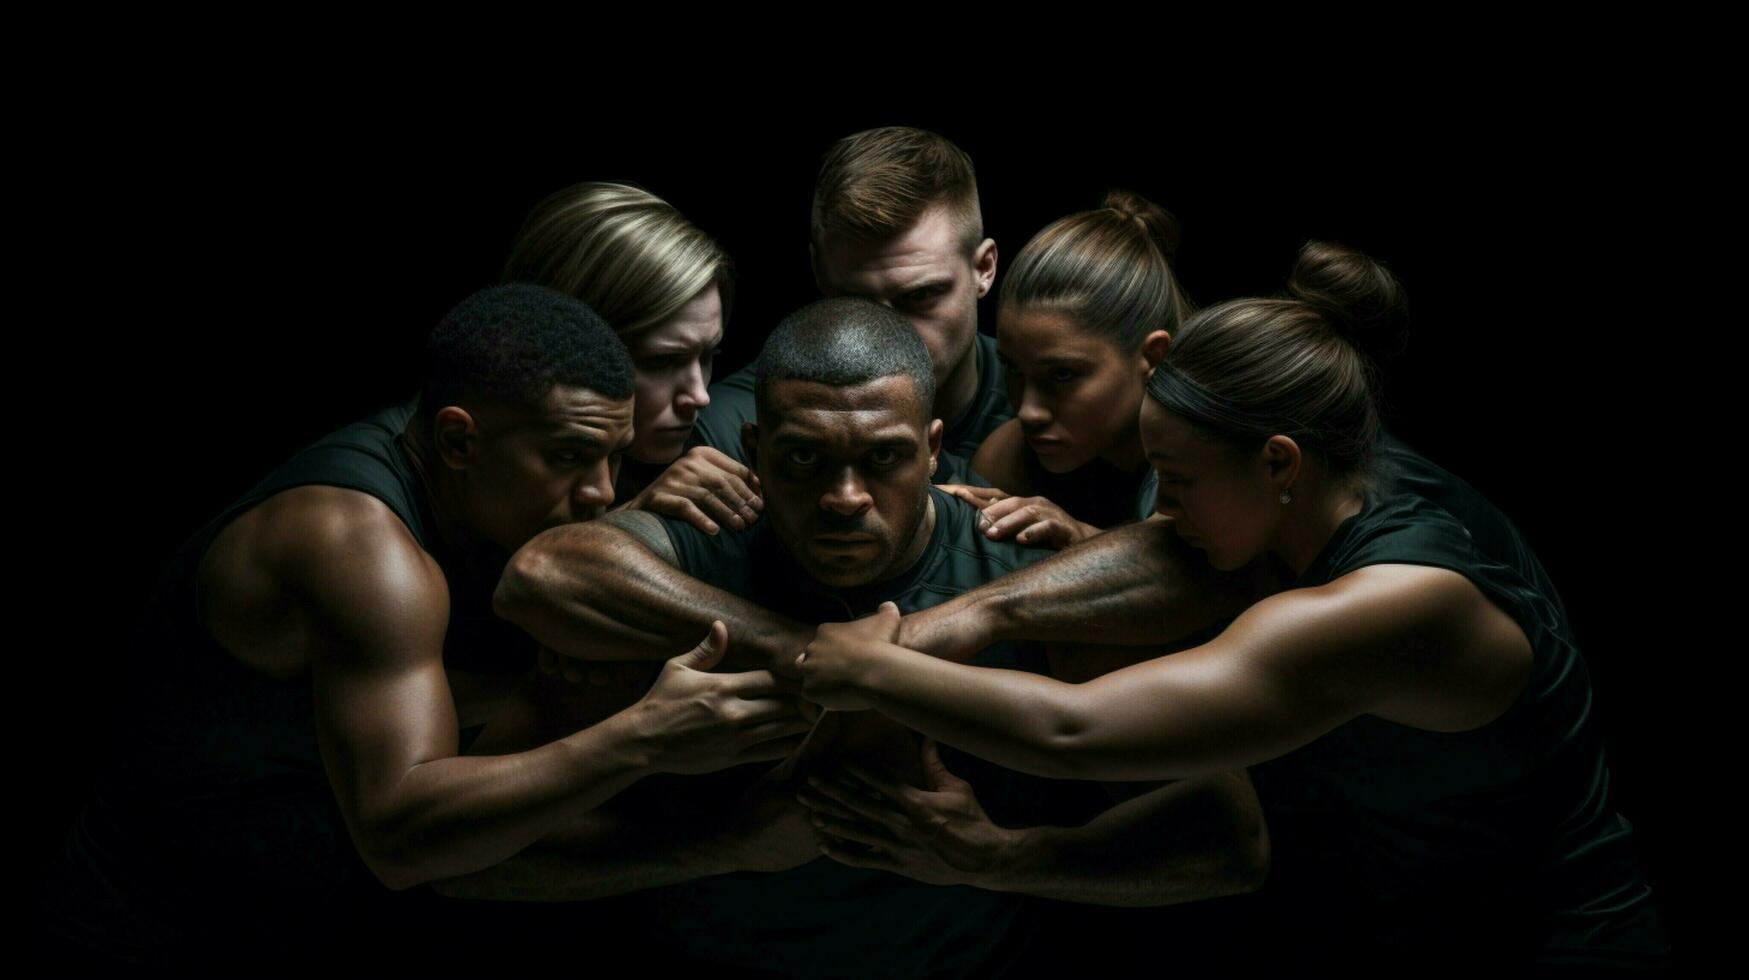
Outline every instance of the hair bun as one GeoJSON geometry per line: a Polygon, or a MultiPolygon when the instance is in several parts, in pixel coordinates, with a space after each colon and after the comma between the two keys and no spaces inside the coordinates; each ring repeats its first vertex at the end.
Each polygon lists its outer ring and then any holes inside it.
{"type": "Polygon", "coordinates": [[[1134,192],[1115,188],[1106,194],[1102,206],[1137,224],[1157,247],[1169,264],[1174,263],[1181,239],[1181,226],[1179,220],[1170,212],[1134,192]]]}
{"type": "Polygon", "coordinates": [[[1290,296],[1316,309],[1342,335],[1378,364],[1402,352],[1407,343],[1408,311],[1406,291],[1383,265],[1358,251],[1336,244],[1310,240],[1301,250],[1286,288],[1290,296]]]}

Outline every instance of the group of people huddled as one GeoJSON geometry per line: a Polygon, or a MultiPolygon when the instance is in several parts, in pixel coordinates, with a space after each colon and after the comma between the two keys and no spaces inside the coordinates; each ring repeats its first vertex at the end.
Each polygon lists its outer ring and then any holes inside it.
{"type": "Polygon", "coordinates": [[[643,894],[636,939],[679,961],[774,974],[920,976],[1027,973],[1032,900],[1156,907],[1245,894],[1243,965],[1661,970],[1669,946],[1609,786],[1586,670],[1556,589],[1512,523],[1476,491],[1386,433],[1375,401],[1379,366],[1406,336],[1406,295],[1383,265],[1342,245],[1307,243],[1280,295],[1194,307],[1175,277],[1176,219],[1127,191],[1045,226],[999,271],[968,156],[940,135],[897,126],[844,137],[825,154],[815,187],[809,252],[821,297],[772,326],[753,365],[712,382],[733,299],[733,266],[719,245],[654,193],[623,183],[583,183],[550,196],[525,221],[499,284],[465,298],[431,332],[419,396],[331,434],[293,456],[175,553],[137,637],[131,720],[42,900],[44,944],[83,961],[188,966],[315,954],[336,921],[418,885],[454,899],[592,903],[643,894]],[[978,332],[978,298],[997,289],[995,336],[978,332]]]}

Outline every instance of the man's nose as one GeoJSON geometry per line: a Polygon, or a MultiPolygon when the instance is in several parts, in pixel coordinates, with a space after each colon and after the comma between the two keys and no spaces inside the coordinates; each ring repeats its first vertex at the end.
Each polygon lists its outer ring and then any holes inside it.
{"type": "Polygon", "coordinates": [[[578,483],[574,489],[573,499],[578,508],[586,511],[593,508],[605,508],[611,505],[615,500],[613,467],[607,459],[603,459],[597,466],[593,468],[578,483]]]}
{"type": "Polygon", "coordinates": [[[821,498],[822,508],[844,516],[852,516],[863,511],[872,505],[872,498],[853,468],[846,467],[839,475],[821,498]]]}

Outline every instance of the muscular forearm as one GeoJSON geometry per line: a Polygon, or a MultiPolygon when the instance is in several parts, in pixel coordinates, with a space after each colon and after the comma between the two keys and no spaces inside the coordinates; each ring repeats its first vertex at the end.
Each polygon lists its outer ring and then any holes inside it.
{"type": "Polygon", "coordinates": [[[504,861],[483,870],[433,883],[434,890],[449,897],[509,901],[563,902],[587,900],[684,882],[737,869],[737,862],[726,836],[701,834],[695,826],[672,825],[610,805],[581,817],[571,826],[544,839],[504,861]]]}
{"type": "Polygon", "coordinates": [[[552,529],[533,540],[512,559],[494,597],[495,610],[552,649],[569,656],[593,660],[664,660],[695,642],[719,619],[727,625],[730,645],[727,662],[738,666],[792,672],[793,658],[813,631],[741,598],[687,576],[623,531],[597,522],[552,529]]]}
{"type": "Polygon", "coordinates": [[[988,645],[1006,640],[1057,641],[1119,645],[1145,645],[1171,642],[1236,614],[1250,601],[1251,586],[1243,577],[1220,575],[1177,540],[1169,522],[1148,521],[1099,534],[1052,557],[966,593],[945,604],[906,616],[901,624],[902,645],[961,663],[988,645]]]}
{"type": "Polygon", "coordinates": [[[368,810],[352,807],[354,837],[362,856],[387,886],[399,888],[490,867],[575,820],[652,772],[635,706],[597,725],[531,750],[507,755],[448,757],[414,765],[368,810]]]}
{"type": "Polygon", "coordinates": [[[1068,901],[1117,906],[1149,906],[1179,903],[1248,892],[1260,886],[1269,868],[1269,843],[1261,808],[1246,776],[1241,771],[1172,783],[1110,808],[1082,827],[1069,828],[1041,826],[1008,832],[1008,845],[994,869],[975,884],[987,888],[1068,901]]]}

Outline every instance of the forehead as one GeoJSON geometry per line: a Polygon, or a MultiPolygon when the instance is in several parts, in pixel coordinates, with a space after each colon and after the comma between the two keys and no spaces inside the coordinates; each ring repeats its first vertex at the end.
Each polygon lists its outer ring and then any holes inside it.
{"type": "Polygon", "coordinates": [[[905,289],[932,279],[952,275],[970,263],[960,246],[958,228],[950,208],[940,202],[927,209],[912,225],[896,236],[876,242],[845,240],[828,237],[820,244],[821,270],[828,286],[848,292],[874,292],[886,289],[905,289]]]}
{"type": "Polygon", "coordinates": [[[714,346],[720,341],[723,328],[721,295],[716,283],[712,283],[704,288],[672,316],[626,339],[629,347],[638,352],[661,350],[695,350],[714,346]]]}
{"type": "Polygon", "coordinates": [[[771,382],[766,393],[766,414],[771,422],[770,435],[774,439],[829,440],[840,442],[884,441],[909,435],[917,436],[928,423],[928,410],[917,396],[911,377],[904,375],[892,375],[854,386],[834,386],[811,381],[789,380],[771,382]]]}
{"type": "Polygon", "coordinates": [[[1058,360],[1080,360],[1103,355],[1116,348],[1110,341],[1082,328],[1078,322],[1066,313],[1034,308],[1003,308],[999,314],[997,337],[999,350],[1003,356],[1018,362],[1058,360]]]}
{"type": "Polygon", "coordinates": [[[1154,465],[1180,467],[1200,465],[1218,461],[1223,454],[1224,447],[1187,420],[1162,406],[1150,397],[1143,399],[1140,421],[1148,457],[1154,465]]]}
{"type": "Polygon", "coordinates": [[[523,424],[517,428],[534,434],[561,437],[570,435],[596,439],[617,439],[629,432],[633,417],[634,397],[609,398],[591,389],[564,385],[555,385],[536,409],[524,411],[523,424]]]}

